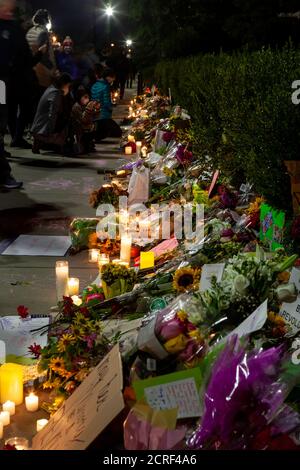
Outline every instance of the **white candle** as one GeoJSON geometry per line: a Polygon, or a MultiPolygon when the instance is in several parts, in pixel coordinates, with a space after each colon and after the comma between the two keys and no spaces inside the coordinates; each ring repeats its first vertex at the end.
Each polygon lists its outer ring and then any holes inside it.
{"type": "Polygon", "coordinates": [[[3,424],[3,426],[6,426],[10,424],[10,413],[7,411],[3,411],[1,412],[0,413],[0,420],[3,424]]]}
{"type": "Polygon", "coordinates": [[[69,278],[68,282],[68,286],[69,294],[70,297],[75,296],[79,294],[79,279],[77,278],[69,278]]]}
{"type": "Polygon", "coordinates": [[[73,301],[74,305],[79,306],[81,306],[83,302],[82,302],[81,298],[76,295],[75,295],[71,297],[73,301]]]}
{"type": "Polygon", "coordinates": [[[124,170],[120,170],[116,172],[117,176],[122,177],[126,176],[126,171],[124,170]]]}
{"type": "Polygon", "coordinates": [[[27,397],[25,397],[25,402],[27,411],[34,412],[38,410],[39,406],[39,397],[32,393],[27,397]]]}
{"type": "Polygon", "coordinates": [[[128,155],[132,155],[132,147],[130,146],[126,146],[125,149],[125,154],[128,155]]]}
{"type": "Polygon", "coordinates": [[[4,426],[1,420],[0,422],[0,439],[4,438],[3,437],[3,433],[4,435],[3,430],[4,426]]]}
{"type": "Polygon", "coordinates": [[[132,238],[131,236],[127,234],[123,234],[121,237],[121,251],[120,255],[121,261],[123,261],[129,263],[130,263],[131,257],[132,238]]]}
{"type": "Polygon", "coordinates": [[[131,106],[133,106],[134,102],[135,101],[131,100],[131,106]]]}
{"type": "Polygon", "coordinates": [[[56,286],[58,302],[62,300],[64,296],[68,296],[68,289],[69,269],[69,265],[67,261],[57,261],[56,264],[56,286]]]}
{"type": "Polygon", "coordinates": [[[98,261],[98,257],[100,253],[100,250],[96,249],[90,249],[89,252],[89,263],[97,263],[98,261]]]}
{"type": "Polygon", "coordinates": [[[135,137],[132,135],[128,135],[128,142],[135,142],[135,137]]]}
{"type": "Polygon", "coordinates": [[[136,143],[137,153],[138,158],[141,154],[142,142],[138,141],[136,143]]]}
{"type": "Polygon", "coordinates": [[[41,420],[37,420],[37,428],[36,426],[37,432],[39,432],[48,424],[48,420],[46,419],[39,419],[41,420]]]}
{"type": "Polygon", "coordinates": [[[142,147],[141,151],[142,157],[146,158],[147,156],[148,150],[146,146],[142,147]]]}
{"type": "Polygon", "coordinates": [[[10,417],[11,416],[15,415],[15,403],[12,401],[8,401],[3,404],[3,411],[7,411],[10,413],[10,417]]]}

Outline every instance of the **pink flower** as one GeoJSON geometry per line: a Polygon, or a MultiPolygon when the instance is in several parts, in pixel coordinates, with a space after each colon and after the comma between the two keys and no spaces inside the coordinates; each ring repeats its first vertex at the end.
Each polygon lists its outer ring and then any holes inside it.
{"type": "Polygon", "coordinates": [[[96,333],[92,333],[91,335],[84,337],[84,341],[86,341],[88,349],[92,349],[94,346],[94,344],[96,340],[98,335],[96,333]]]}
{"type": "Polygon", "coordinates": [[[17,308],[17,311],[19,315],[22,319],[26,319],[27,318],[29,314],[29,310],[25,306],[21,305],[17,308]]]}
{"type": "Polygon", "coordinates": [[[193,339],[191,339],[188,343],[184,351],[181,352],[178,359],[184,362],[190,361],[196,357],[201,357],[203,356],[205,351],[205,347],[203,343],[199,343],[199,342],[193,339]]]}
{"type": "Polygon", "coordinates": [[[167,322],[162,323],[157,333],[160,338],[165,342],[171,339],[176,337],[182,333],[183,333],[185,328],[184,327],[183,323],[178,319],[177,318],[173,318],[173,319],[167,322]]]}
{"type": "Polygon", "coordinates": [[[104,295],[102,294],[92,294],[87,296],[87,302],[89,302],[93,300],[105,301],[104,300],[104,295]]]}

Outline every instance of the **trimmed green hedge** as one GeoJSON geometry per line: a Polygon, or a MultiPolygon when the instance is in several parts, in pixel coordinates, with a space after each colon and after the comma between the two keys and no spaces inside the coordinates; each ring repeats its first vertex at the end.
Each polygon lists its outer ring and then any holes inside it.
{"type": "Polygon", "coordinates": [[[291,207],[290,182],[283,161],[300,159],[300,106],[295,106],[292,102],[292,82],[300,79],[300,51],[288,46],[282,50],[267,49],[257,52],[244,51],[233,55],[222,53],[218,55],[209,54],[180,60],[160,63],[156,67],[155,78],[159,86],[166,92],[171,88],[174,101],[189,110],[193,118],[192,137],[195,152],[200,160],[204,161],[207,155],[212,157],[215,168],[219,168],[236,185],[248,181],[253,183],[256,191],[261,194],[275,207],[289,211],[291,207]]]}

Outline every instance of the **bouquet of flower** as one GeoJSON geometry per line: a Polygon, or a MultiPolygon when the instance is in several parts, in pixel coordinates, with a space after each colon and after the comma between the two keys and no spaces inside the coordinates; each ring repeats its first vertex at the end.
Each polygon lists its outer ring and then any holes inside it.
{"type": "Polygon", "coordinates": [[[133,288],[136,281],[136,275],[135,271],[124,266],[120,266],[111,264],[107,264],[109,265],[104,266],[102,272],[102,285],[104,293],[106,299],[110,299],[119,296],[128,292],[132,291],[133,288]]]}
{"type": "Polygon", "coordinates": [[[92,219],[74,219],[70,226],[70,234],[72,245],[72,249],[76,252],[96,245],[97,243],[96,227],[99,222],[99,219],[95,219],[91,218],[92,219]]]}

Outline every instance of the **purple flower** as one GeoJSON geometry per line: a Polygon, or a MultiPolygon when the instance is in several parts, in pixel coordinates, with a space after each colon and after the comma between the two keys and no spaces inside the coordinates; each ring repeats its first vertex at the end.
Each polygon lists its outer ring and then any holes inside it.
{"type": "Polygon", "coordinates": [[[164,132],[163,137],[164,142],[168,143],[172,141],[173,139],[174,141],[175,135],[173,132],[164,132]]]}
{"type": "Polygon", "coordinates": [[[221,234],[221,237],[224,238],[232,238],[234,235],[234,233],[232,229],[230,228],[226,229],[224,229],[221,234]]]}
{"type": "Polygon", "coordinates": [[[186,147],[181,144],[178,147],[176,154],[176,157],[179,163],[184,164],[186,164],[192,161],[193,159],[193,153],[187,150],[186,147]]]}
{"type": "Polygon", "coordinates": [[[94,344],[96,340],[98,335],[96,333],[92,333],[91,335],[84,337],[84,341],[86,341],[88,349],[92,349],[94,346],[94,344]]]}

